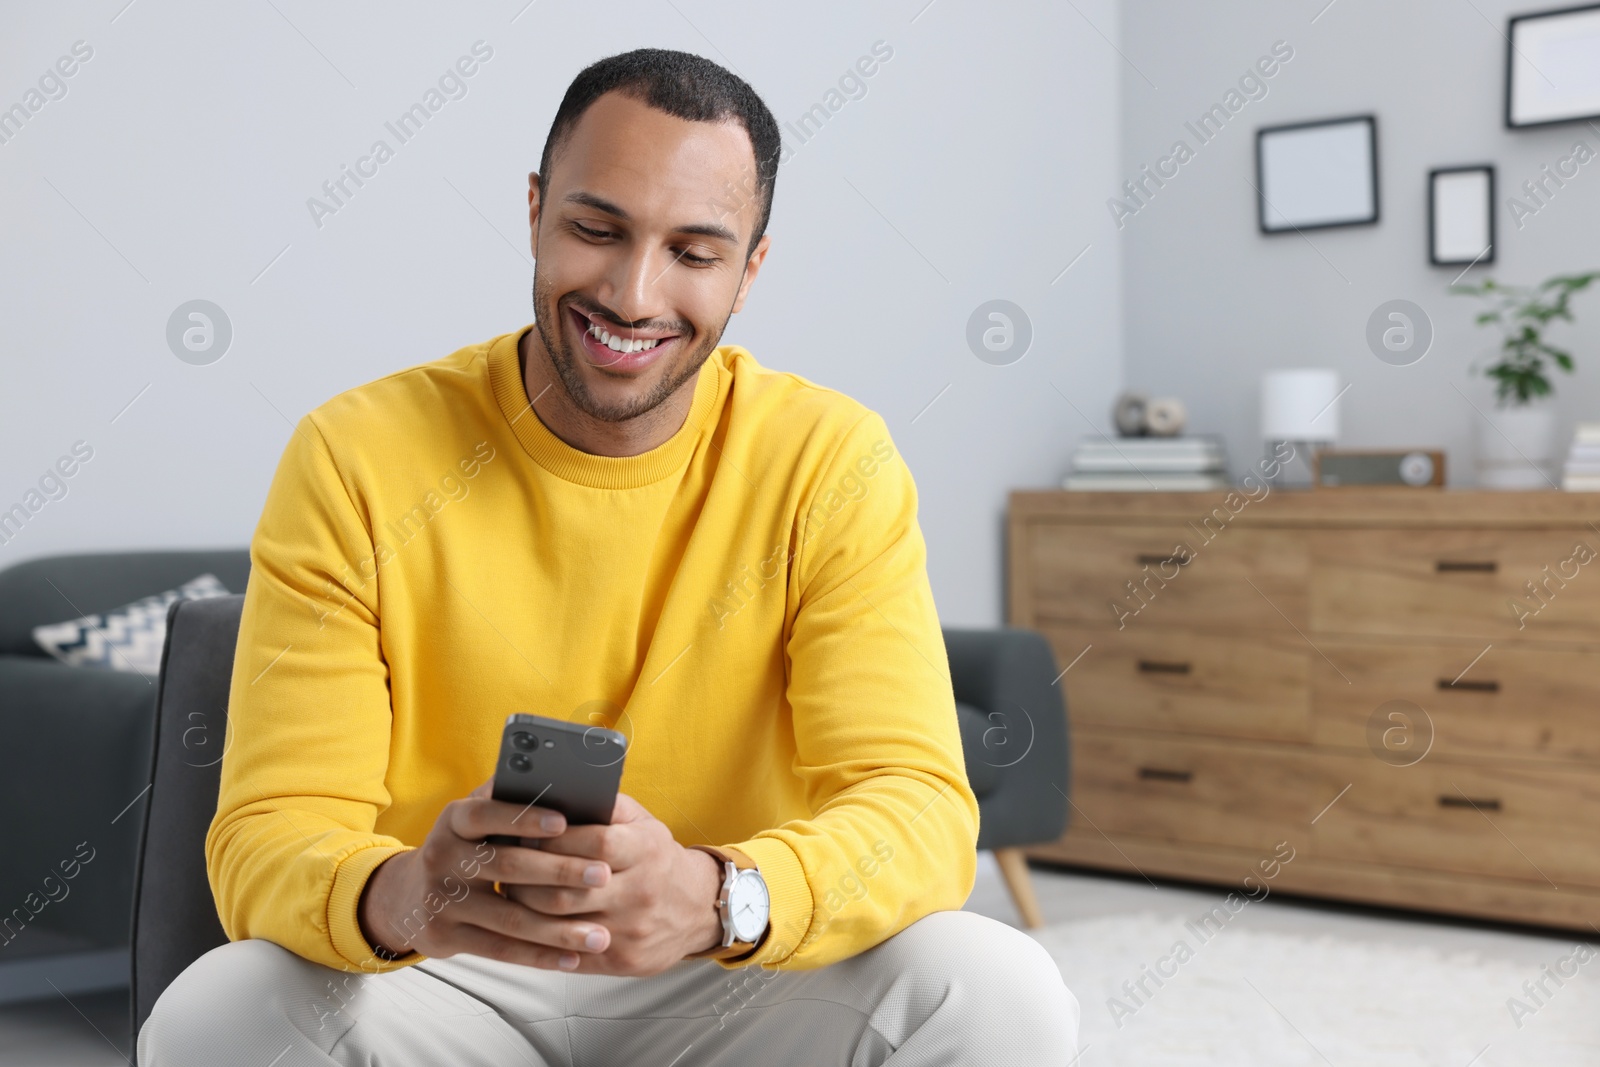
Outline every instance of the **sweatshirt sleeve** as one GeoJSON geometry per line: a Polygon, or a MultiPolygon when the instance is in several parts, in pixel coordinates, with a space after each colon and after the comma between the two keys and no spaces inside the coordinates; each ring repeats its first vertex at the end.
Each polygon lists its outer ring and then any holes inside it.
{"type": "Polygon", "coordinates": [[[795,771],[805,783],[812,815],[732,844],[756,860],[768,884],[771,902],[770,935],[754,954],[726,966],[762,965],[801,969],[824,966],[868,949],[934,911],[961,908],[975,877],[978,807],[966,775],[947,656],[926,570],[926,548],[916,517],[916,487],[880,416],[870,412],[855,423],[818,473],[808,503],[797,524],[792,572],[798,589],[798,605],[787,641],[788,693],[797,747],[795,771]]]}
{"type": "Polygon", "coordinates": [[[295,427],[276,472],[251,547],[251,566],[231,682],[228,729],[218,803],[206,840],[207,873],[224,930],[231,940],[260,937],[310,960],[341,970],[390,971],[424,958],[415,952],[391,962],[376,959],[360,931],[356,909],[365,881],[381,862],[408,847],[396,838],[373,833],[377,817],[391,802],[385,785],[391,724],[388,670],[380,646],[375,555],[369,521],[352,496],[312,415],[295,427]]]}

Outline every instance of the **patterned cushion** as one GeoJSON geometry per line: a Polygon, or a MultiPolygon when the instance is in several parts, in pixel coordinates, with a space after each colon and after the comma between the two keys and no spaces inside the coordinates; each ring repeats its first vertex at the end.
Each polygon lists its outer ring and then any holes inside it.
{"type": "Polygon", "coordinates": [[[33,635],[38,644],[53,657],[69,665],[105,668],[153,677],[158,674],[165,640],[167,611],[171,604],[181,599],[197,599],[228,595],[228,591],[214,575],[206,573],[178,587],[102,614],[33,628],[33,635]]]}

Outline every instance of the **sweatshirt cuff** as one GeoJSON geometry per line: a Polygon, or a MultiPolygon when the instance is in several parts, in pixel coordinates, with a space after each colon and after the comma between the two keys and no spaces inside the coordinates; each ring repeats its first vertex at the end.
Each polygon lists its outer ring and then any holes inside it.
{"type": "Polygon", "coordinates": [[[769,931],[765,941],[753,954],[735,959],[717,961],[728,969],[739,969],[753,965],[772,966],[781,964],[794,954],[803,942],[813,922],[814,906],[811,890],[798,856],[788,844],[776,837],[760,837],[726,846],[741,851],[755,862],[769,891],[769,931]]]}
{"type": "Polygon", "coordinates": [[[420,961],[425,956],[414,951],[393,959],[378,956],[367,942],[359,926],[358,907],[362,892],[374,870],[384,861],[397,854],[410,850],[410,846],[373,845],[349,854],[336,868],[328,903],[327,924],[333,950],[352,968],[368,973],[381,973],[399,969],[420,961]]]}

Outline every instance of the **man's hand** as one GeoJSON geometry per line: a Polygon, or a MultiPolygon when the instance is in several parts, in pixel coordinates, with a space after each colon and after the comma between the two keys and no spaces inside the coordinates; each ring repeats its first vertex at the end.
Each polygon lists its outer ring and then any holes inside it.
{"type": "MultiPolygon", "coordinates": [[[[582,957],[593,959],[613,942],[612,934],[593,917],[553,911],[542,914],[494,892],[493,884],[540,887],[546,893],[597,891],[613,881],[612,870],[604,858],[489,843],[483,839],[495,833],[535,839],[554,839],[566,829],[566,820],[559,812],[490,799],[492,780],[475,789],[469,797],[447,803],[421,847],[391,856],[371,873],[358,906],[358,921],[368,944],[400,955],[413,950],[438,959],[462,953],[549,969],[576,970],[582,957]]],[[[708,899],[714,907],[716,889],[708,899]]]]}
{"type": "Polygon", "coordinates": [[[562,857],[575,864],[599,861],[612,875],[599,885],[516,878],[501,880],[508,897],[543,916],[585,920],[609,930],[610,942],[602,951],[580,953],[577,969],[584,973],[645,976],[661,972],[688,955],[721,944],[722,928],[716,905],[723,875],[715,858],[704,852],[677,844],[668,828],[628,795],[619,795],[610,826],[575,826],[543,843],[543,855],[562,857]]]}

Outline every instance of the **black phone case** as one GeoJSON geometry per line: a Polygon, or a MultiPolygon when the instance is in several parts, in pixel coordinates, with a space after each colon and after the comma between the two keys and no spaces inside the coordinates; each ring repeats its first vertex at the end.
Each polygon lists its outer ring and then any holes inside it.
{"type": "MultiPolygon", "coordinates": [[[[493,799],[547,808],[561,812],[571,824],[610,824],[618,792],[627,748],[626,738],[615,730],[520,713],[507,717],[493,780],[493,799]]],[[[519,838],[493,834],[488,840],[496,844],[520,844],[519,838]]]]}

